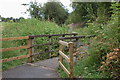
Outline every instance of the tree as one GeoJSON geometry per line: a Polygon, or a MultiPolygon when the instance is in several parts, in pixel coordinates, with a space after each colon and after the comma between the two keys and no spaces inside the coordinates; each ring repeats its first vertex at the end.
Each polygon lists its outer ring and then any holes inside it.
{"type": "MultiPolygon", "coordinates": [[[[27,9],[27,13],[28,11],[29,13],[32,18],[36,18],[41,20],[43,15],[43,11],[41,10],[43,10],[41,4],[39,4],[35,1],[36,2],[30,2],[29,7],[29,9],[27,9]]],[[[25,6],[27,4],[21,4],[25,6]]]]}
{"type": "Polygon", "coordinates": [[[99,3],[91,2],[86,3],[82,2],[73,2],[72,5],[73,11],[68,18],[66,22],[67,24],[70,23],[86,22],[91,22],[96,21],[96,23],[105,24],[109,19],[111,14],[110,13],[110,9],[111,3],[109,2],[107,3],[103,2],[105,3],[101,2],[102,3],[98,2],[99,3]]]}
{"type": "MultiPolygon", "coordinates": [[[[68,10],[65,9],[62,3],[56,2],[48,2],[42,6],[42,5],[36,2],[30,2],[29,7],[30,8],[26,10],[31,14],[29,15],[33,18],[36,18],[40,20],[47,20],[56,22],[58,24],[63,24],[67,18],[68,14],[68,10]]],[[[25,6],[27,4],[21,4],[25,6]]]]}
{"type": "Polygon", "coordinates": [[[58,2],[47,2],[44,6],[44,15],[46,16],[44,16],[46,20],[54,21],[59,24],[63,24],[67,18],[68,14],[68,12],[64,7],[62,3],[58,2]]]}

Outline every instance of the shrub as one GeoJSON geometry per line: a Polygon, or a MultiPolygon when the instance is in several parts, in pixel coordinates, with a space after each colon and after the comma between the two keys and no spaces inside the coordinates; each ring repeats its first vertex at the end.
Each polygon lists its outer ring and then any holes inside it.
{"type": "Polygon", "coordinates": [[[101,65],[100,70],[102,70],[106,72],[112,76],[112,77],[117,78],[119,79],[120,77],[120,49],[116,48],[118,49],[114,49],[114,51],[109,53],[109,54],[106,55],[106,60],[102,62],[102,67],[101,65]]]}

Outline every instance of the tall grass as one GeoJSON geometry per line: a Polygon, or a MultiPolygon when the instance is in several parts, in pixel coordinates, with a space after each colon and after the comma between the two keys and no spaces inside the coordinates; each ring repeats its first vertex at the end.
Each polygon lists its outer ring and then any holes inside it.
{"type": "MultiPolygon", "coordinates": [[[[59,34],[66,33],[67,29],[68,28],[58,26],[58,25],[52,22],[44,21],[40,21],[36,19],[24,19],[17,23],[11,22],[7,22],[3,23],[3,27],[4,25],[2,35],[3,38],[10,37],[18,37],[23,36],[34,35],[49,34],[59,34]]],[[[26,45],[26,40],[16,40],[12,41],[3,41],[2,44],[2,48],[5,48],[14,47],[26,45]]],[[[27,54],[27,50],[26,49],[22,49],[20,50],[10,51],[4,52],[2,53],[2,57],[3,59],[17,56],[22,55],[23,55],[27,54]]],[[[20,59],[22,60],[17,60],[3,63],[2,67],[3,69],[4,70],[14,67],[21,64],[24,60],[25,63],[26,59],[20,59]]],[[[48,42],[48,38],[44,38],[46,37],[42,38],[36,38],[35,40],[35,44],[39,44],[48,42]]],[[[49,48],[45,46],[41,46],[43,47],[35,47],[36,51],[44,51],[49,48]]],[[[45,59],[45,57],[47,56],[43,55],[45,59]]],[[[55,48],[54,46],[53,48],[55,48]]]]}

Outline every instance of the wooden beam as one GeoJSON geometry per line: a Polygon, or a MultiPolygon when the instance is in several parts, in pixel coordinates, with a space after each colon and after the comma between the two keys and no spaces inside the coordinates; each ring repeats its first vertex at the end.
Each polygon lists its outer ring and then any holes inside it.
{"type": "Polygon", "coordinates": [[[9,58],[1,60],[0,59],[0,63],[5,62],[16,60],[24,58],[28,58],[30,56],[26,55],[21,55],[23,56],[20,56],[9,58]]]}
{"type": "Polygon", "coordinates": [[[60,40],[59,41],[60,44],[68,47],[68,42],[67,42],[60,40]]]}
{"type": "Polygon", "coordinates": [[[0,49],[0,52],[11,51],[12,50],[25,49],[31,47],[29,46],[21,46],[17,47],[13,47],[9,48],[0,49]]]}
{"type": "Polygon", "coordinates": [[[63,64],[59,61],[59,63],[63,70],[64,70],[69,77],[70,73],[63,64]]]}
{"type": "Polygon", "coordinates": [[[30,36],[25,36],[23,37],[16,37],[4,38],[0,38],[0,41],[6,41],[11,40],[15,40],[28,39],[29,37],[30,36]]]}
{"type": "Polygon", "coordinates": [[[70,58],[61,51],[59,51],[59,53],[62,57],[66,59],[68,63],[70,62],[70,58]]]}

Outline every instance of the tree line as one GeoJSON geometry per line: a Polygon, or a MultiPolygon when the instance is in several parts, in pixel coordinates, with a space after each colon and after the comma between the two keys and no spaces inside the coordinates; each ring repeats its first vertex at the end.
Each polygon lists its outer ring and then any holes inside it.
{"type": "Polygon", "coordinates": [[[8,17],[7,18],[3,17],[0,16],[0,21],[3,22],[19,22],[21,19],[25,19],[22,17],[18,18],[8,17]]]}
{"type": "MultiPolygon", "coordinates": [[[[111,7],[111,2],[86,2],[88,3],[84,2],[72,2],[71,6],[73,9],[73,10],[70,14],[68,11],[65,7],[61,2],[48,2],[44,4],[43,5],[35,1],[36,2],[31,2],[28,4],[21,4],[25,6],[29,6],[29,7],[26,12],[26,13],[28,12],[30,14],[31,18],[35,18],[41,20],[46,20],[54,22],[58,24],[58,25],[67,24],[67,25],[72,23],[75,24],[85,24],[86,27],[88,25],[85,23],[96,22],[98,24],[106,24],[109,19],[110,21],[111,14],[112,16],[111,7]]],[[[24,19],[23,17],[17,18],[16,19],[11,17],[9,18],[5,18],[1,17],[2,21],[6,22],[8,21],[12,21],[16,22],[20,20],[20,19],[24,19]]]]}
{"type": "Polygon", "coordinates": [[[58,24],[68,24],[75,23],[73,24],[80,23],[86,23],[95,21],[96,23],[101,24],[105,24],[110,18],[112,14],[111,11],[111,2],[86,2],[88,3],[84,2],[72,2],[71,6],[73,9],[74,10],[70,13],[68,13],[68,11],[62,3],[58,2],[48,2],[43,5],[37,2],[31,2],[28,4],[22,4],[25,6],[29,6],[29,9],[27,9],[27,13],[28,11],[29,13],[32,18],[36,18],[40,20],[44,20],[53,21],[58,24]]]}

